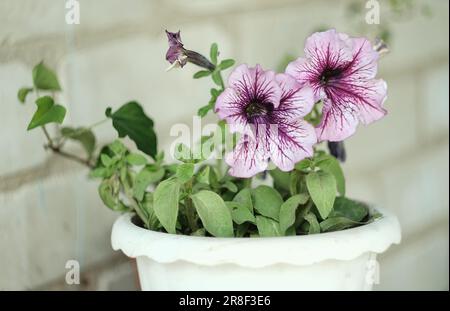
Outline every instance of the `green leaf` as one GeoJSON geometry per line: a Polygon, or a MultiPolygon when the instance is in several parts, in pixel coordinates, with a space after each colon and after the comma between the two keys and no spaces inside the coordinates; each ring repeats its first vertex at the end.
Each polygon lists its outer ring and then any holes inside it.
{"type": "Polygon", "coordinates": [[[153,208],[158,219],[164,228],[168,233],[176,234],[176,225],[178,214],[179,207],[179,203],[180,183],[175,179],[168,179],[159,183],[154,193],[154,204],[153,208]]]}
{"type": "Polygon", "coordinates": [[[248,222],[255,223],[255,218],[253,214],[249,209],[239,202],[229,201],[230,202],[225,202],[227,207],[230,209],[233,221],[237,224],[241,224],[245,222],[248,222]]]}
{"type": "Polygon", "coordinates": [[[243,189],[237,193],[233,199],[233,201],[241,204],[247,208],[252,214],[253,212],[253,204],[252,200],[251,191],[249,188],[245,188],[243,189]]]}
{"type": "Polygon", "coordinates": [[[274,187],[278,189],[281,189],[285,191],[289,191],[290,189],[290,174],[287,172],[282,171],[277,168],[273,170],[270,170],[269,172],[274,181],[274,187]]]}
{"type": "Polygon", "coordinates": [[[310,195],[319,212],[322,219],[326,219],[332,210],[333,206],[336,196],[336,183],[335,179],[333,175],[327,172],[320,171],[318,172],[310,172],[306,177],[306,184],[310,195]]]}
{"type": "Polygon", "coordinates": [[[135,153],[129,153],[126,158],[127,162],[131,165],[139,166],[147,164],[147,160],[143,155],[135,153]]]}
{"type": "Polygon", "coordinates": [[[296,212],[299,205],[303,205],[308,201],[309,197],[307,194],[298,194],[291,197],[282,204],[280,208],[279,225],[280,223],[280,231],[283,235],[288,228],[292,226],[295,222],[296,218],[296,212]]]}
{"type": "Polygon", "coordinates": [[[330,217],[320,223],[321,230],[324,232],[343,230],[344,229],[349,228],[362,223],[354,221],[345,217],[330,217]]]}
{"type": "Polygon", "coordinates": [[[160,223],[158,219],[155,214],[153,206],[154,205],[153,198],[153,194],[151,193],[146,193],[144,199],[143,197],[143,201],[139,203],[140,208],[144,211],[147,217],[147,225],[148,229],[152,230],[156,230],[160,228],[160,223]]]}
{"type": "Polygon", "coordinates": [[[62,106],[54,103],[53,98],[49,96],[45,96],[37,99],[36,102],[37,106],[37,110],[33,116],[31,121],[27,129],[28,130],[34,129],[34,128],[45,125],[49,123],[57,123],[61,124],[63,121],[66,113],[66,109],[62,106]]]}
{"type": "Polygon", "coordinates": [[[109,107],[105,110],[105,115],[107,118],[111,118],[112,116],[112,109],[113,108],[109,107]]]}
{"type": "Polygon", "coordinates": [[[304,219],[308,222],[309,226],[309,229],[308,234],[315,234],[320,233],[320,231],[321,229],[316,216],[315,215],[315,214],[310,212],[304,216],[304,219]]]}
{"type": "Polygon", "coordinates": [[[195,79],[197,79],[208,76],[211,74],[211,71],[207,70],[202,70],[197,72],[196,72],[193,77],[195,79]]]}
{"type": "Polygon", "coordinates": [[[295,169],[301,171],[306,169],[311,168],[312,164],[312,161],[309,159],[305,159],[295,164],[295,169]]]}
{"type": "Polygon", "coordinates": [[[75,128],[69,127],[63,127],[61,130],[61,134],[62,136],[80,143],[90,158],[93,153],[95,149],[96,143],[96,139],[94,133],[90,129],[82,127],[75,128]]]}
{"type": "Polygon", "coordinates": [[[211,109],[212,111],[214,107],[214,105],[208,104],[198,109],[197,114],[197,115],[201,117],[205,117],[211,109]]]}
{"type": "Polygon", "coordinates": [[[111,209],[115,211],[125,211],[129,208],[123,204],[119,199],[119,193],[120,185],[118,179],[105,179],[100,183],[98,190],[99,195],[105,205],[111,209]]]}
{"type": "Polygon", "coordinates": [[[337,197],[334,203],[333,211],[330,213],[329,217],[344,217],[357,222],[361,221],[368,215],[369,211],[368,207],[366,204],[343,197],[337,197]]]}
{"type": "Polygon", "coordinates": [[[295,170],[292,170],[290,174],[290,193],[291,195],[295,195],[299,193],[299,184],[301,181],[303,176],[302,173],[295,170]]]}
{"type": "Polygon", "coordinates": [[[335,178],[338,192],[343,196],[345,195],[345,178],[342,169],[338,160],[332,156],[328,155],[323,155],[317,160],[316,165],[317,166],[322,170],[326,172],[331,173],[335,178]]]}
{"type": "Polygon", "coordinates": [[[201,229],[198,229],[194,232],[189,235],[193,236],[205,236],[206,234],[206,230],[203,228],[199,228],[201,229]]]}
{"type": "Polygon", "coordinates": [[[280,230],[278,222],[270,218],[262,216],[256,216],[256,223],[260,238],[261,237],[270,237],[281,236],[282,234],[280,230]]]}
{"type": "Polygon", "coordinates": [[[217,63],[218,51],[218,47],[217,43],[213,43],[210,48],[210,55],[211,61],[215,66],[217,63]]]}
{"type": "Polygon", "coordinates": [[[133,190],[133,195],[137,200],[141,201],[143,198],[146,190],[150,184],[155,183],[161,180],[164,176],[165,171],[161,168],[154,170],[154,167],[146,166],[137,174],[134,181],[133,190]]]}
{"type": "Polygon", "coordinates": [[[221,86],[222,86],[222,78],[219,71],[214,71],[212,74],[212,79],[216,85],[221,86]]]}
{"type": "Polygon", "coordinates": [[[111,166],[114,162],[114,161],[111,157],[106,154],[102,153],[100,156],[101,161],[104,166],[107,167],[111,166]]]}
{"type": "Polygon", "coordinates": [[[203,190],[191,196],[192,200],[203,225],[208,232],[214,236],[219,237],[233,237],[233,224],[231,214],[229,210],[220,196],[212,191],[203,190]]]}
{"type": "Polygon", "coordinates": [[[25,103],[27,95],[34,90],[32,89],[34,88],[30,88],[24,87],[20,89],[19,88],[18,95],[17,93],[18,98],[21,103],[25,103]]]}
{"type": "Polygon", "coordinates": [[[153,122],[144,112],[142,108],[138,103],[133,101],[125,104],[109,116],[112,118],[114,128],[116,129],[120,138],[127,136],[135,142],[138,149],[152,157],[154,159],[157,153],[157,138],[153,128],[153,122]]]}
{"type": "Polygon", "coordinates": [[[93,178],[108,178],[112,176],[114,172],[115,171],[111,168],[102,167],[98,167],[90,171],[89,176],[93,178]]]}
{"type": "Polygon", "coordinates": [[[196,177],[196,181],[199,183],[201,183],[209,185],[209,181],[210,167],[208,166],[206,166],[200,170],[197,174],[196,177]]]}
{"type": "Polygon", "coordinates": [[[193,177],[194,173],[194,164],[192,163],[182,163],[177,167],[176,176],[181,183],[184,183],[188,181],[193,177]]]}
{"type": "Polygon", "coordinates": [[[174,158],[182,162],[187,163],[192,163],[194,162],[193,155],[190,148],[184,144],[182,143],[180,143],[176,145],[174,149],[174,158]]]}
{"type": "Polygon", "coordinates": [[[225,188],[231,192],[235,193],[236,192],[238,191],[238,187],[234,183],[230,181],[226,181],[222,186],[224,188],[225,188]]]}
{"type": "Polygon", "coordinates": [[[125,146],[120,140],[116,139],[115,141],[107,146],[112,153],[121,157],[127,152],[127,148],[125,146]]]}
{"type": "Polygon", "coordinates": [[[221,61],[221,62],[218,66],[220,70],[225,70],[231,67],[235,64],[235,61],[232,59],[228,59],[221,61]]]}
{"type": "Polygon", "coordinates": [[[215,102],[215,100],[221,93],[221,91],[217,89],[213,88],[211,90],[210,88],[210,93],[212,97],[214,100],[215,102]]]}
{"type": "Polygon", "coordinates": [[[254,189],[253,188],[254,208],[262,215],[277,220],[279,219],[279,215],[280,207],[283,202],[281,195],[273,188],[265,185],[261,185],[254,189]]]}
{"type": "Polygon", "coordinates": [[[41,62],[34,67],[32,73],[34,86],[39,89],[44,90],[57,91],[61,90],[61,88],[55,73],[52,70],[45,66],[43,62],[41,62]]]}

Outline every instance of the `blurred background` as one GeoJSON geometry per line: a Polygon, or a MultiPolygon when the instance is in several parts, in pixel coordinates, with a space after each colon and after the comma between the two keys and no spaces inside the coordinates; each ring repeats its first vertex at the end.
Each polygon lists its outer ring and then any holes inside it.
{"type": "MultiPolygon", "coordinates": [[[[0,290],[58,289],[71,290],[132,290],[137,288],[134,264],[123,255],[110,249],[110,231],[117,214],[107,209],[97,195],[97,182],[88,180],[86,168],[53,155],[43,149],[44,137],[40,131],[27,132],[26,127],[34,111],[31,98],[26,106],[19,104],[16,95],[19,88],[32,83],[31,69],[41,60],[57,71],[64,91],[58,99],[68,109],[65,124],[88,125],[102,119],[106,106],[117,107],[129,100],[138,100],[155,121],[161,147],[167,148],[172,140],[169,133],[171,125],[181,122],[190,123],[198,108],[208,103],[211,83],[209,79],[193,80],[192,75],[197,69],[191,64],[180,70],[165,71],[168,65],[164,58],[168,46],[164,30],[181,31],[185,47],[207,54],[211,43],[217,41],[222,57],[253,65],[259,63],[266,68],[279,69],[289,57],[303,55],[304,40],[312,32],[332,27],[352,35],[364,35],[373,40],[379,35],[388,42],[391,51],[379,63],[379,76],[388,82],[387,118],[368,127],[360,127],[356,135],[346,142],[348,157],[345,167],[348,193],[351,197],[377,204],[396,212],[402,225],[403,241],[380,257],[381,273],[377,290],[448,290],[449,286],[449,55],[449,4],[447,0],[410,1],[406,0],[353,1],[319,0],[128,0],[80,0],[80,25],[66,25],[66,0],[0,0],[0,237],[0,290]],[[81,285],[65,284],[66,262],[71,259],[81,262],[81,285]],[[380,24],[367,24],[365,18],[375,1],[380,6],[380,24]]],[[[116,134],[108,124],[95,129],[100,143],[108,143],[116,134]]]]}

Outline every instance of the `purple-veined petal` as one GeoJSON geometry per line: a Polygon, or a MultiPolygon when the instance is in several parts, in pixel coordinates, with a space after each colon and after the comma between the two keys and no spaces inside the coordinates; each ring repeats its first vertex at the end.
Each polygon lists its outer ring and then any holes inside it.
{"type": "Polygon", "coordinates": [[[374,79],[366,83],[365,101],[359,107],[359,118],[362,123],[367,125],[371,123],[380,119],[388,113],[383,107],[384,102],[387,96],[387,83],[383,80],[376,80],[374,79]]]}
{"type": "Polygon", "coordinates": [[[351,45],[352,49],[352,59],[348,67],[343,74],[343,78],[351,76],[355,80],[367,79],[366,80],[375,78],[377,71],[377,62],[379,57],[379,53],[374,50],[372,45],[370,41],[364,38],[349,38],[347,42],[351,45]]]}
{"type": "Polygon", "coordinates": [[[276,127],[272,127],[270,131],[269,143],[270,159],[275,165],[283,171],[289,171],[293,169],[296,163],[304,159],[304,158],[313,156],[313,145],[317,143],[317,139],[314,127],[302,119],[294,120],[285,123],[281,123],[276,127]]]}
{"type": "Polygon", "coordinates": [[[351,47],[349,46],[347,41],[334,29],[323,32],[317,32],[308,37],[305,44],[305,52],[306,58],[311,59],[315,65],[315,67],[321,68],[330,67],[334,67],[340,64],[347,63],[353,59],[351,47]]]}
{"type": "Polygon", "coordinates": [[[249,178],[267,169],[268,165],[268,156],[263,143],[262,143],[250,135],[243,135],[232,152],[228,153],[225,158],[226,163],[230,166],[229,173],[232,176],[243,178],[249,178]]]}
{"type": "Polygon", "coordinates": [[[325,99],[323,108],[322,109],[322,120],[316,129],[317,137],[319,142],[324,140],[335,141],[340,141],[345,139],[354,134],[357,126],[358,125],[357,110],[353,104],[343,102],[338,105],[331,103],[330,99],[325,99]]]}
{"type": "Polygon", "coordinates": [[[293,77],[298,82],[302,85],[309,84],[313,88],[314,94],[314,101],[317,101],[325,97],[325,94],[321,86],[320,81],[320,68],[316,68],[310,65],[311,61],[304,58],[301,57],[288,64],[286,68],[285,73],[293,77]]]}
{"type": "Polygon", "coordinates": [[[270,102],[276,108],[279,104],[281,94],[281,90],[275,80],[275,72],[270,70],[266,71],[263,70],[260,65],[257,65],[253,68],[249,68],[247,64],[242,64],[234,69],[230,75],[228,81],[228,85],[236,91],[241,101],[249,103],[257,99],[263,102],[270,102]]]}
{"type": "Polygon", "coordinates": [[[304,117],[311,111],[315,103],[313,91],[308,82],[303,85],[296,81],[292,76],[285,74],[276,74],[276,80],[279,84],[282,91],[279,107],[275,109],[274,114],[277,114],[277,117],[289,120],[304,117]]]}
{"type": "Polygon", "coordinates": [[[241,100],[239,96],[236,92],[234,88],[228,87],[220,94],[216,101],[215,110],[216,113],[220,119],[226,120],[232,132],[239,131],[238,129],[243,126],[245,127],[248,123],[244,113],[246,103],[241,100]]]}

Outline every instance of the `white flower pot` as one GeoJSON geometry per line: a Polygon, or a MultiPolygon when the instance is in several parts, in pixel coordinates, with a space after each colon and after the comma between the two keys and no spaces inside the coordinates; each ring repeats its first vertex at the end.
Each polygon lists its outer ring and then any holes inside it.
{"type": "Polygon", "coordinates": [[[400,242],[401,238],[400,228],[397,218],[388,211],[377,209],[384,216],[371,223],[358,227],[341,231],[311,235],[267,238],[226,238],[196,237],[155,232],[141,228],[132,223],[130,214],[123,215],[116,220],[112,232],[112,246],[114,250],[121,250],[128,256],[137,259],[140,282],[142,290],[365,290],[370,290],[374,282],[378,281],[378,265],[376,261],[376,255],[387,250],[391,244],[400,242]]]}

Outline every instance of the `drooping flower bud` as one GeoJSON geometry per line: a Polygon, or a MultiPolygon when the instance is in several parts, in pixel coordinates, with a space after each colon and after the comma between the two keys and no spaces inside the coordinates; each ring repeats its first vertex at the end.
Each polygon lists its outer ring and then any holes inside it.
{"type": "Polygon", "coordinates": [[[166,32],[168,39],[169,48],[166,54],[166,59],[171,65],[169,69],[176,67],[183,67],[188,62],[192,63],[196,65],[204,68],[208,70],[213,71],[215,67],[208,59],[199,53],[189,50],[185,49],[183,44],[181,40],[180,31],[176,32],[170,32],[166,30],[166,32]]]}
{"type": "Polygon", "coordinates": [[[331,156],[332,155],[341,162],[345,162],[346,158],[346,152],[345,148],[344,143],[343,141],[337,142],[328,141],[328,148],[330,152],[331,156]]]}

